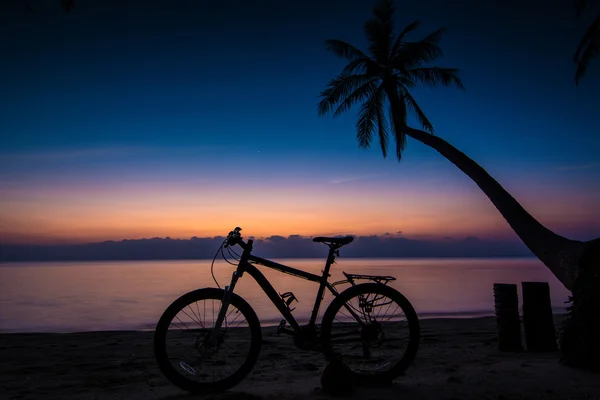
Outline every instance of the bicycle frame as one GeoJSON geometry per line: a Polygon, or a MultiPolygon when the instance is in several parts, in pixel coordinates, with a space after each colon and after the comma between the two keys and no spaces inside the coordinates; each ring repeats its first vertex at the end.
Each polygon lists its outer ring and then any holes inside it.
{"type": "MultiPolygon", "coordinates": [[[[222,391],[234,386],[248,374],[258,359],[262,341],[261,323],[251,305],[234,292],[239,279],[247,272],[258,284],[282,316],[276,334],[284,333],[292,336],[294,346],[301,350],[321,352],[329,361],[364,360],[371,371],[352,370],[352,363],[347,363],[348,371],[358,383],[387,383],[402,373],[414,359],[418,346],[420,328],[417,314],[406,298],[393,287],[385,287],[389,282],[397,280],[393,276],[354,274],[341,271],[345,279],[329,282],[331,266],[339,255],[339,249],[353,241],[353,237],[314,237],[313,242],[324,243],[329,249],[324,268],[319,273],[312,273],[263,258],[251,255],[253,240],[244,241],[239,233],[242,228],[236,227],[223,241],[218,250],[227,261],[223,250],[238,244],[243,250],[242,254],[231,253],[232,257],[238,260],[238,264],[230,263],[235,268],[229,284],[222,289],[215,278],[216,288],[209,287],[194,290],[182,295],[169,305],[159,319],[154,336],[154,354],[161,372],[176,386],[193,393],[222,391]],[[279,294],[259,269],[258,265],[316,283],[318,288],[314,302],[310,317],[306,325],[305,314],[298,320],[294,317],[292,303],[296,299],[290,291],[279,294]],[[383,349],[383,341],[388,338],[382,324],[390,322],[392,331],[406,330],[405,324],[399,324],[396,317],[406,316],[409,333],[408,346],[399,359],[390,359],[383,349]],[[192,348],[172,354],[167,342],[172,325],[186,332],[192,348]],[[208,319],[203,323],[201,315],[206,317],[206,307],[196,307],[197,315],[192,305],[205,300],[222,303],[216,309],[208,310],[208,319]],[[327,289],[335,298],[326,308],[321,320],[318,313],[327,289]],[[353,354],[347,358],[340,353],[337,344],[354,347],[362,354],[353,354]],[[243,341],[250,345],[247,350],[238,348],[239,332],[245,329],[251,336],[243,341]],[[213,368],[224,366],[228,371],[219,371],[218,377],[204,369],[211,364],[213,368]],[[241,363],[237,368],[227,360],[235,354],[241,363]],[[189,318],[195,323],[191,330],[186,324],[189,318]],[[227,350],[226,345],[234,345],[233,353],[227,350]],[[362,279],[373,283],[356,283],[362,279]]],[[[184,337],[178,334],[176,345],[182,345],[184,337]]],[[[399,344],[392,344],[391,349],[396,350],[399,344]]],[[[214,277],[214,256],[211,271],[214,277]]],[[[392,341],[401,340],[390,335],[392,341]]]]}
{"type": "Polygon", "coordinates": [[[311,281],[319,283],[317,295],[311,314],[307,332],[311,332],[315,325],[319,310],[324,294],[326,287],[336,298],[339,294],[333,285],[328,282],[329,274],[330,269],[335,260],[336,249],[330,246],[330,248],[324,269],[321,276],[265,259],[257,256],[251,255],[252,247],[252,240],[248,240],[245,246],[236,270],[233,274],[231,282],[229,286],[225,286],[225,293],[222,306],[214,328],[215,332],[219,331],[223,322],[229,304],[229,300],[239,278],[246,272],[252,276],[292,328],[295,333],[302,334],[304,331],[291,312],[288,306],[284,300],[273,287],[268,280],[257,267],[251,264],[251,262],[288,274],[311,281]]]}

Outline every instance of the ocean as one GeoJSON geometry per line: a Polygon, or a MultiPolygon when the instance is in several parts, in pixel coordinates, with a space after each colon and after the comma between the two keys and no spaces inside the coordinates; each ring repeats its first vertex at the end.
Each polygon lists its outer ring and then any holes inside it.
{"type": "MultiPolygon", "coordinates": [[[[211,260],[158,260],[146,261],[0,263],[0,332],[69,332],[111,330],[152,330],[165,308],[182,294],[197,288],[216,286],[210,271],[211,260]]],[[[333,265],[331,281],[343,279],[342,270],[348,273],[395,276],[397,280],[389,283],[408,298],[421,318],[449,317],[464,318],[494,315],[493,283],[516,283],[520,287],[522,281],[540,281],[549,283],[553,310],[557,313],[564,312],[569,293],[553,275],[536,258],[500,258],[460,259],[456,258],[418,259],[346,259],[342,257],[333,265]]],[[[296,308],[293,313],[299,321],[306,321],[314,304],[318,284],[266,268],[259,267],[279,293],[291,291],[299,301],[293,304],[296,308]]],[[[263,325],[275,325],[282,319],[277,310],[251,277],[245,273],[235,289],[256,311],[263,325]]],[[[325,264],[323,259],[276,259],[277,262],[319,274],[325,264]]],[[[228,284],[235,267],[217,259],[214,267],[215,275],[221,287],[228,284]]],[[[329,294],[321,305],[320,316],[331,299],[329,294]]]]}

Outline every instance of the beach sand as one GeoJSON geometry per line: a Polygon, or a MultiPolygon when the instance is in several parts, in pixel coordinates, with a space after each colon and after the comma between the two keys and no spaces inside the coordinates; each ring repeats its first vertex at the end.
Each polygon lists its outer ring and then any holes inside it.
{"type": "MultiPolygon", "coordinates": [[[[321,354],[295,349],[290,336],[274,336],[275,328],[266,327],[264,331],[262,351],[258,363],[248,377],[237,386],[224,393],[205,396],[189,395],[175,387],[162,376],[155,362],[152,347],[153,332],[100,332],[57,334],[0,334],[0,399],[148,399],[181,400],[198,398],[221,399],[319,399],[332,398],[320,389],[320,376],[326,362],[321,354]]],[[[588,373],[561,366],[558,362],[558,354],[502,353],[497,350],[497,338],[494,318],[471,319],[435,319],[422,321],[422,340],[416,360],[403,376],[395,380],[391,386],[379,388],[357,388],[350,397],[354,399],[553,399],[600,399],[600,375],[588,373]]]]}

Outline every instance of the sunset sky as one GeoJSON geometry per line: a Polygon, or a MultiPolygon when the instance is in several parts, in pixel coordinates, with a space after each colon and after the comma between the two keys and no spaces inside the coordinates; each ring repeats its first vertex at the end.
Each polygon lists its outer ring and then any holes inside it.
{"type": "MultiPolygon", "coordinates": [[[[253,236],[398,233],[413,238],[468,237],[508,239],[517,238],[485,196],[464,174],[434,151],[410,139],[403,160],[383,159],[378,146],[362,151],[355,142],[355,110],[339,118],[317,116],[318,95],[345,64],[324,50],[323,40],[334,37],[365,47],[362,24],[369,17],[373,1],[153,1],[81,0],[72,14],[61,13],[58,1],[31,0],[35,13],[28,12],[18,0],[7,0],[0,5],[0,110],[0,243],[70,243],[150,237],[188,238],[221,235],[238,225],[253,236]]],[[[446,56],[436,64],[460,69],[467,92],[447,88],[414,90],[414,95],[441,137],[445,138],[487,169],[541,222],[558,233],[578,240],[600,237],[600,62],[594,63],[578,88],[574,85],[572,56],[588,19],[577,20],[570,1],[395,1],[398,27],[420,18],[424,24],[411,39],[418,39],[443,25],[450,28],[442,43],[446,56]]]]}

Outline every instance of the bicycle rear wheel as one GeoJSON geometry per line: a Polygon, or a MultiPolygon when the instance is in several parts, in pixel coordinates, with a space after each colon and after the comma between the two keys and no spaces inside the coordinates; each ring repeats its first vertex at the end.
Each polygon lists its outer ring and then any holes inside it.
{"type": "Polygon", "coordinates": [[[195,393],[223,391],[239,383],[252,369],[257,360],[260,351],[262,340],[260,323],[254,311],[248,303],[236,294],[232,294],[227,313],[217,337],[213,337],[213,328],[222,304],[224,293],[222,289],[204,288],[185,294],[171,304],[162,315],[157,325],[154,338],[154,351],[160,370],[172,383],[184,390],[195,393]]]}
{"type": "Polygon", "coordinates": [[[399,292],[393,288],[376,283],[368,283],[350,287],[334,299],[327,309],[323,318],[321,329],[323,348],[327,360],[339,359],[348,367],[355,382],[361,384],[372,384],[389,382],[403,373],[413,360],[417,353],[420,337],[419,321],[414,309],[408,300],[399,292]]]}

